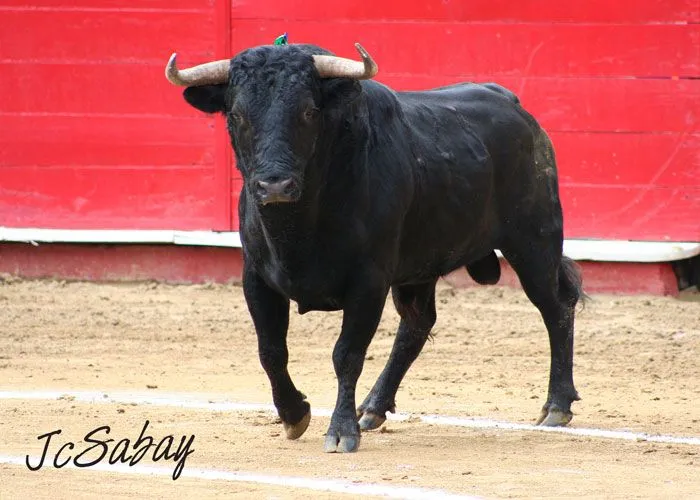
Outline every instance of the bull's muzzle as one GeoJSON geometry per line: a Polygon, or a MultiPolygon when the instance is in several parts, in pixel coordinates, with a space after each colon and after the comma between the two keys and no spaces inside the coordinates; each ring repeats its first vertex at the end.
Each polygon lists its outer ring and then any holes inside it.
{"type": "Polygon", "coordinates": [[[296,184],[292,178],[288,178],[283,180],[271,182],[265,181],[257,181],[255,184],[258,196],[262,204],[265,205],[273,203],[287,203],[296,201],[298,198],[298,190],[296,184]]]}

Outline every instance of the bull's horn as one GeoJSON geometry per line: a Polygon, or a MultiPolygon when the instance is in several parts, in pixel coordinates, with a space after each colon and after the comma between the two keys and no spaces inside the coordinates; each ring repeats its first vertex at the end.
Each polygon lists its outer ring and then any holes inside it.
{"type": "Polygon", "coordinates": [[[219,84],[227,82],[229,76],[230,60],[219,60],[198,65],[187,69],[179,70],[176,63],[176,53],[173,53],[166,66],[165,73],[166,78],[174,85],[185,86],[197,86],[219,84]]]}
{"type": "Polygon", "coordinates": [[[322,55],[313,55],[316,68],[322,78],[344,77],[361,80],[364,79],[369,79],[376,75],[378,71],[378,66],[369,54],[359,43],[355,43],[355,46],[362,58],[362,62],[334,56],[322,55]]]}

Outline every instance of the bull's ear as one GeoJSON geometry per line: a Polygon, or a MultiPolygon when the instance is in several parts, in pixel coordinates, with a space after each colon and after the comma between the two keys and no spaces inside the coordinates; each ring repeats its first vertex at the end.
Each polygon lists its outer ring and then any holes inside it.
{"type": "Polygon", "coordinates": [[[218,84],[216,85],[209,85],[186,88],[183,93],[184,99],[191,105],[197,109],[206,113],[225,112],[225,93],[227,88],[227,84],[218,84]]]}

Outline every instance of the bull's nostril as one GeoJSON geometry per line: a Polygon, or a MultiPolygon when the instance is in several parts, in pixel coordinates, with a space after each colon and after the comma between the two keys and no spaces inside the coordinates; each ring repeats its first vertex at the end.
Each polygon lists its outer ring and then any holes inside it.
{"type": "Polygon", "coordinates": [[[279,185],[280,192],[284,191],[287,187],[291,184],[292,180],[291,178],[288,178],[276,184],[279,185]]]}
{"type": "Polygon", "coordinates": [[[285,192],[292,182],[292,178],[290,178],[277,182],[257,181],[258,190],[262,193],[270,195],[274,194],[277,195],[285,193],[285,192]]]}

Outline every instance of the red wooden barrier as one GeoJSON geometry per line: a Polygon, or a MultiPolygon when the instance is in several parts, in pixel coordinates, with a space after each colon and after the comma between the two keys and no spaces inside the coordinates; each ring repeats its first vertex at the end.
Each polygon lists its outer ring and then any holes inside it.
{"type": "Polygon", "coordinates": [[[223,55],[219,40],[227,40],[228,29],[217,32],[218,20],[229,16],[219,15],[215,5],[207,0],[148,1],[125,0],[9,1],[0,4],[0,96],[0,226],[26,227],[142,229],[146,228],[231,229],[230,182],[230,161],[221,162],[217,147],[214,121],[183,105],[182,96],[163,79],[163,63],[174,49],[183,47],[183,65],[223,55]]]}
{"type": "Polygon", "coordinates": [[[235,52],[249,46],[271,42],[279,33],[288,32],[291,42],[312,42],[346,57],[355,57],[353,43],[359,40],[373,55],[381,68],[377,79],[397,89],[421,89],[461,81],[496,81],[513,90],[550,133],[557,151],[567,238],[700,241],[700,78],[700,0],[619,1],[595,0],[584,2],[483,0],[429,2],[386,0],[367,2],[329,2],[318,0],[261,0],[254,3],[238,3],[232,10],[232,47],[235,52]]]}
{"type": "Polygon", "coordinates": [[[231,55],[248,46],[267,43],[286,30],[292,42],[312,42],[348,57],[355,57],[353,43],[360,40],[380,64],[379,80],[398,89],[419,89],[465,80],[498,82],[515,91],[549,132],[557,149],[567,238],[589,238],[700,241],[700,33],[700,0],[590,0],[586,2],[485,0],[387,0],[334,2],[325,0],[257,0],[253,3],[216,0],[4,0],[0,6],[0,26],[18,28],[0,30],[0,217],[0,226],[27,227],[144,229],[151,228],[237,230],[235,210],[241,180],[232,165],[230,147],[221,119],[202,116],[184,104],[180,92],[163,79],[163,66],[171,52],[178,51],[182,66],[231,55]]]}

